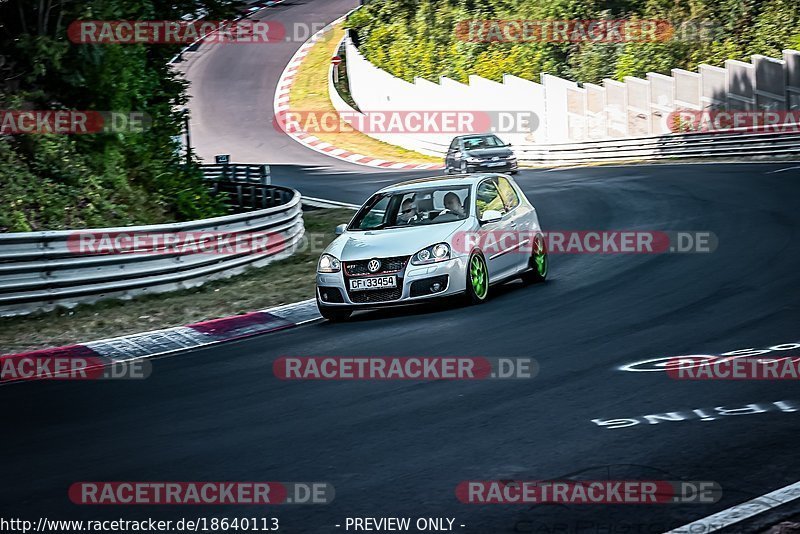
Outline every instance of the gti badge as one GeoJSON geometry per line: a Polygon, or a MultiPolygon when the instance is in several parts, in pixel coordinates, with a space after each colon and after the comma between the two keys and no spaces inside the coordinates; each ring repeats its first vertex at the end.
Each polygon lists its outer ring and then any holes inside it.
{"type": "Polygon", "coordinates": [[[372,259],[368,262],[367,267],[369,271],[369,272],[374,273],[380,270],[381,266],[381,262],[377,259],[372,259]]]}

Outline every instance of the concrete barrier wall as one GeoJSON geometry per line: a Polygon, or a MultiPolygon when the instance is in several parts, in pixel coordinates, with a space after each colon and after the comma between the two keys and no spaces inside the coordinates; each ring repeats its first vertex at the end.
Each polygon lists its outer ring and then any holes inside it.
{"type": "MultiPolygon", "coordinates": [[[[412,84],[374,66],[359,52],[350,39],[345,37],[347,75],[350,82],[350,91],[361,112],[422,111],[496,111],[533,112],[539,121],[533,128],[518,132],[495,132],[505,141],[515,143],[546,142],[542,120],[545,111],[544,85],[506,74],[501,84],[478,76],[471,76],[467,85],[442,76],[437,83],[417,77],[412,84]]],[[[408,148],[424,147],[420,152],[441,154],[445,152],[455,134],[451,132],[445,133],[406,134],[388,134],[365,132],[377,139],[408,148]]],[[[560,139],[566,140],[566,125],[558,126],[560,139]]],[[[342,105],[341,100],[332,89],[331,98],[335,105],[342,105]]],[[[578,86],[572,82],[554,78],[557,84],[578,86]]],[[[562,97],[562,107],[566,113],[566,99],[562,97]]]]}
{"type": "MultiPolygon", "coordinates": [[[[416,136],[401,134],[394,134],[363,131],[368,135],[378,140],[407,149],[434,156],[441,156],[446,152],[449,140],[441,140],[435,136],[416,136]]],[[[365,119],[359,120],[364,114],[353,108],[341,98],[333,82],[333,67],[330,67],[328,75],[328,87],[330,98],[335,110],[339,113],[343,120],[358,131],[359,125],[365,123],[365,119]]]]}
{"type": "MultiPolygon", "coordinates": [[[[727,60],[724,67],[701,65],[696,73],[674,68],[670,76],[649,72],[645,78],[626,77],[624,82],[607,79],[600,85],[578,83],[543,73],[540,83],[508,75],[500,83],[472,75],[466,85],[442,76],[437,83],[418,78],[412,83],[406,82],[371,64],[346,37],[347,69],[351,93],[361,112],[426,110],[489,111],[527,111],[535,113],[539,120],[534,131],[509,132],[495,131],[502,139],[515,145],[545,144],[669,134],[668,114],[678,109],[699,110],[722,109],[753,110],[800,110],[800,51],[784,50],[782,59],[753,55],[751,63],[727,60]]],[[[430,146],[447,146],[454,133],[417,135],[403,134],[388,137],[370,133],[376,138],[408,148],[426,146],[423,152],[431,153],[430,146]]]]}

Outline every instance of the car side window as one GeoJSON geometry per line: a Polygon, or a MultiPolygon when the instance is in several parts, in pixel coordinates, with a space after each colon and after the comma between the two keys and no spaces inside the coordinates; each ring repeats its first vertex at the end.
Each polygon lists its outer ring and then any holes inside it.
{"type": "Polygon", "coordinates": [[[498,189],[503,200],[505,207],[509,211],[515,208],[519,205],[520,201],[516,191],[508,179],[501,177],[497,178],[498,189]]]}
{"type": "Polygon", "coordinates": [[[504,213],[507,211],[504,206],[502,198],[499,193],[497,187],[492,179],[486,179],[477,186],[476,195],[476,213],[478,218],[481,219],[486,211],[491,210],[495,210],[504,213]]]}
{"type": "Polygon", "coordinates": [[[458,139],[453,139],[449,148],[452,151],[456,150],[458,147],[458,139]]]}

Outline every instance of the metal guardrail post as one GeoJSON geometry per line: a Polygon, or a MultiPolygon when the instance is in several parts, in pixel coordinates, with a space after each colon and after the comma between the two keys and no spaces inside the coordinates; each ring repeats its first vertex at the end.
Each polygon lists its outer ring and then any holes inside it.
{"type": "MultiPolygon", "coordinates": [[[[229,203],[233,203],[233,209],[254,209],[270,207],[278,204],[273,194],[261,190],[271,187],[270,165],[266,164],[238,164],[232,163],[220,164],[214,163],[201,165],[204,178],[212,184],[210,188],[214,194],[227,194],[229,203]],[[240,189],[244,183],[252,186],[248,189],[240,189]]],[[[282,200],[285,195],[278,195],[282,200]]]]}

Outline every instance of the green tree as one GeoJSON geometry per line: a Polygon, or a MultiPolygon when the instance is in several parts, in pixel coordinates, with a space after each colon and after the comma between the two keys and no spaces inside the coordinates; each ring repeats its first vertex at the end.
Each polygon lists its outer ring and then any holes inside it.
{"type": "Polygon", "coordinates": [[[236,6],[219,0],[59,0],[11,0],[0,5],[0,57],[8,58],[0,68],[0,109],[85,110],[145,113],[152,120],[149,131],[68,136],[58,135],[16,135],[0,139],[0,155],[4,166],[0,179],[0,231],[19,231],[160,222],[195,218],[224,213],[220,202],[210,196],[196,164],[186,165],[179,153],[182,121],[179,109],[187,103],[186,82],[167,63],[179,45],[150,45],[78,44],[68,41],[67,26],[75,20],[173,20],[202,9],[215,18],[232,17],[236,6]]]}
{"type": "Polygon", "coordinates": [[[471,74],[497,80],[507,73],[538,81],[541,72],[564,76],[581,82],[598,82],[607,77],[644,76],[649,72],[669,73],[672,68],[695,69],[701,63],[721,64],[727,59],[747,59],[752,53],[778,56],[783,48],[800,46],[800,4],[792,0],[426,0],[418,2],[407,0],[372,1],[350,18],[349,25],[357,31],[363,52],[375,64],[404,79],[423,76],[435,81],[440,74],[465,82],[471,74]],[[626,20],[649,19],[667,20],[671,25],[661,29],[660,40],[622,43],[582,42],[564,43],[536,41],[513,43],[489,43],[465,41],[456,29],[459,23],[487,19],[569,20],[605,19],[626,20]]]}

